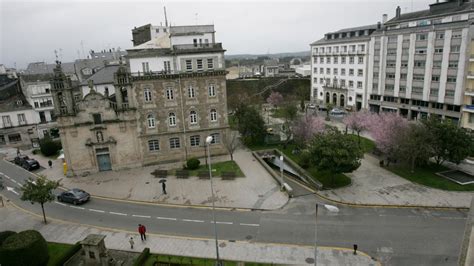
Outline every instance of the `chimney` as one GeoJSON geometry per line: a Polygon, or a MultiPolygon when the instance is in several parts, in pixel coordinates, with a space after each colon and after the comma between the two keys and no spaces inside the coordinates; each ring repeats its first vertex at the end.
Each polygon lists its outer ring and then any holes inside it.
{"type": "Polygon", "coordinates": [[[399,18],[401,15],[401,10],[400,6],[397,6],[396,11],[396,18],[399,18]]]}
{"type": "Polygon", "coordinates": [[[387,14],[383,14],[382,23],[383,24],[385,24],[387,22],[387,18],[388,18],[387,14]]]}
{"type": "Polygon", "coordinates": [[[377,29],[381,29],[381,22],[377,22],[377,29]]]}

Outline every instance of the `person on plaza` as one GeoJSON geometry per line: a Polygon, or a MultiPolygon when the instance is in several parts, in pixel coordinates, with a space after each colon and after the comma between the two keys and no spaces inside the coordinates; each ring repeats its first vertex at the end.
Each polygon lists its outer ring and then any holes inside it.
{"type": "Polygon", "coordinates": [[[129,241],[131,248],[132,250],[134,246],[134,242],[133,237],[130,237],[129,241]]]}
{"type": "Polygon", "coordinates": [[[164,181],[162,184],[162,188],[163,194],[167,195],[165,194],[167,194],[166,189],[166,185],[164,181]]]}
{"type": "Polygon", "coordinates": [[[142,241],[146,240],[146,227],[144,225],[140,224],[138,226],[138,231],[140,235],[142,241]]]}
{"type": "Polygon", "coordinates": [[[52,161],[50,160],[48,160],[48,164],[51,169],[52,167],[52,161]]]}

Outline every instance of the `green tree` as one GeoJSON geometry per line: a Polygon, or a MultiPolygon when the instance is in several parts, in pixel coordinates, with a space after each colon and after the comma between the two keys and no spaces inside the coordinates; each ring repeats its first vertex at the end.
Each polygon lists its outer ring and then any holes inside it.
{"type": "Polygon", "coordinates": [[[286,104],[281,109],[284,122],[282,129],[286,137],[285,143],[285,147],[291,139],[293,134],[293,124],[294,124],[298,114],[298,110],[295,104],[291,102],[290,102],[286,104]]]}
{"type": "Polygon", "coordinates": [[[425,126],[426,126],[427,130],[432,136],[430,144],[434,154],[434,158],[437,164],[440,165],[446,160],[458,164],[468,156],[473,146],[473,141],[472,137],[464,128],[460,128],[449,120],[442,120],[434,116],[422,121],[425,126]]]}
{"type": "Polygon", "coordinates": [[[44,204],[48,202],[54,201],[55,197],[53,190],[59,187],[60,183],[57,181],[52,181],[48,180],[45,176],[41,176],[34,180],[30,177],[27,182],[22,186],[21,190],[23,193],[20,199],[24,201],[29,201],[33,204],[34,203],[39,203],[41,206],[45,225],[47,223],[44,208],[44,204]]]}
{"type": "Polygon", "coordinates": [[[263,142],[266,134],[266,129],[264,120],[261,115],[256,108],[243,103],[241,103],[235,112],[235,116],[237,121],[237,128],[241,136],[242,140],[246,145],[259,144],[263,142]]]}
{"type": "Polygon", "coordinates": [[[409,163],[411,172],[413,173],[417,164],[419,165],[426,164],[431,156],[433,155],[433,150],[431,144],[433,139],[433,135],[429,132],[427,127],[420,123],[413,123],[408,125],[407,129],[401,132],[396,136],[398,144],[398,153],[397,157],[405,160],[409,163]]]}
{"type": "Polygon", "coordinates": [[[62,147],[61,142],[58,140],[55,141],[48,137],[44,137],[46,138],[41,139],[40,143],[40,147],[41,153],[45,156],[51,156],[57,154],[58,152],[62,147]]]}
{"type": "Polygon", "coordinates": [[[343,134],[338,130],[334,128],[330,128],[324,133],[315,136],[309,148],[310,160],[311,164],[315,166],[318,171],[328,171],[333,175],[333,181],[336,174],[352,172],[360,166],[360,160],[363,156],[363,152],[359,146],[357,140],[349,135],[343,134]]]}

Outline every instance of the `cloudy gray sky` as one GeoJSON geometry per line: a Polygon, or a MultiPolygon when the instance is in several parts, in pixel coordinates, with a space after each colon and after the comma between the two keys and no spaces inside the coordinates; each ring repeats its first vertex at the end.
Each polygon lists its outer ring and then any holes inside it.
{"type": "Polygon", "coordinates": [[[228,54],[250,53],[254,54],[301,51],[309,50],[309,43],[323,37],[324,33],[344,28],[376,23],[381,20],[382,14],[387,13],[390,18],[394,16],[396,7],[401,5],[403,13],[427,8],[434,0],[358,0],[268,1],[167,1],[160,0],[148,1],[42,1],[0,0],[0,63],[10,67],[24,68],[30,62],[41,61],[54,62],[54,50],[62,49],[62,61],[71,61],[82,56],[81,40],[86,54],[91,49],[98,50],[119,47],[126,49],[131,47],[131,29],[135,26],[139,26],[149,23],[157,25],[164,21],[163,6],[166,5],[169,20],[174,25],[215,24],[217,41],[222,42],[228,54]]]}

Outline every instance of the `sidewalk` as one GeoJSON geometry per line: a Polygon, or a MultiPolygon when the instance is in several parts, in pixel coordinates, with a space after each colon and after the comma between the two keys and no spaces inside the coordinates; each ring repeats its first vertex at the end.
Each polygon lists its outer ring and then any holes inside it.
{"type": "MultiPolygon", "coordinates": [[[[139,236],[134,232],[121,231],[110,229],[96,228],[64,222],[50,221],[46,226],[42,223],[40,218],[25,213],[8,204],[4,208],[0,208],[0,216],[3,220],[0,224],[0,231],[8,230],[19,231],[30,229],[38,230],[48,241],[72,244],[84,239],[88,234],[101,234],[106,235],[105,242],[107,248],[119,250],[133,251],[142,251],[146,246],[150,248],[151,253],[196,257],[214,258],[215,254],[214,240],[202,240],[170,237],[153,234],[148,234],[146,243],[139,241],[139,236]],[[130,235],[134,237],[136,244],[134,250],[130,249],[128,241],[130,235]]],[[[226,260],[295,265],[311,265],[314,258],[314,249],[311,247],[291,245],[255,243],[245,242],[231,242],[223,240],[219,242],[219,250],[221,258],[226,260]]],[[[351,250],[339,248],[318,247],[317,265],[380,265],[365,254],[359,251],[357,255],[353,255],[351,250]]]]}
{"type": "MultiPolygon", "coordinates": [[[[151,202],[169,204],[211,206],[212,202],[209,180],[192,177],[185,179],[178,179],[173,176],[168,176],[166,184],[167,195],[163,195],[159,179],[150,174],[156,169],[178,169],[182,167],[181,163],[143,167],[126,170],[101,172],[84,177],[80,176],[68,178],[63,175],[62,160],[53,160],[53,168],[48,168],[48,158],[38,155],[32,155],[30,150],[21,152],[38,160],[44,168],[34,173],[44,175],[53,180],[61,180],[62,187],[71,188],[80,188],[88,192],[92,195],[119,199],[151,202]]],[[[285,205],[288,201],[287,195],[279,190],[279,186],[269,173],[257,162],[249,151],[240,149],[234,153],[234,159],[246,177],[239,177],[234,180],[223,180],[219,177],[213,179],[216,207],[270,209],[277,209],[285,205]]],[[[211,158],[212,163],[230,160],[230,156],[220,156],[211,158]]],[[[11,158],[11,151],[6,158],[11,158]]],[[[15,149],[13,157],[17,154],[15,149]]]]}

